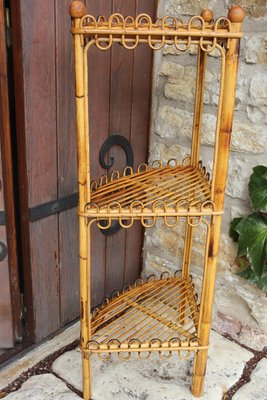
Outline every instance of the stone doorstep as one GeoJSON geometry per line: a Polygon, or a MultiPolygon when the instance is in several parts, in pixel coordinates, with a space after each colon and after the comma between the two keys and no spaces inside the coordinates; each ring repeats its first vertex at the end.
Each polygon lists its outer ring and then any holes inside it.
{"type": "Polygon", "coordinates": [[[249,382],[243,386],[237,391],[233,397],[233,400],[267,400],[267,381],[266,377],[267,365],[267,359],[265,358],[259,361],[251,376],[250,382],[249,382]]]}
{"type": "Polygon", "coordinates": [[[12,400],[73,400],[77,400],[81,397],[72,392],[66,385],[63,381],[57,378],[52,374],[44,374],[30,377],[22,386],[19,390],[12,393],[6,396],[5,399],[12,400]]]}
{"type": "MultiPolygon", "coordinates": [[[[105,387],[105,400],[124,400],[128,399],[151,400],[161,399],[165,400],[190,400],[194,399],[190,391],[192,376],[193,356],[188,360],[181,360],[174,354],[168,361],[162,361],[155,352],[148,360],[140,360],[134,355],[126,362],[121,362],[117,357],[113,357],[108,363],[102,363],[97,356],[93,358],[93,394],[95,400],[103,400],[103,387],[105,387]]],[[[212,331],[211,338],[211,345],[207,370],[204,400],[221,400],[225,392],[230,389],[240,377],[247,362],[253,357],[253,353],[216,333],[212,331]]],[[[79,351],[75,350],[69,353],[65,353],[54,362],[52,368],[54,372],[78,390],[82,390],[81,367],[81,359],[79,351]]]]}
{"type": "Polygon", "coordinates": [[[37,346],[34,350],[30,351],[21,357],[20,358],[16,357],[15,360],[0,372],[0,390],[7,386],[17,378],[24,372],[33,367],[38,363],[43,360],[48,356],[55,352],[60,350],[63,346],[67,346],[78,338],[80,334],[80,326],[79,321],[66,329],[62,332],[51,339],[37,346]]]}
{"type": "MultiPolygon", "coordinates": [[[[143,400],[156,400],[162,392],[161,399],[176,400],[193,400],[190,390],[192,375],[192,357],[188,360],[177,360],[177,354],[167,361],[160,360],[157,354],[152,354],[149,360],[139,360],[134,354],[128,362],[122,362],[115,355],[110,362],[104,363],[100,361],[97,356],[93,356],[93,392],[95,400],[103,400],[103,388],[105,388],[105,400],[115,399],[120,400],[134,399],[143,400]]],[[[4,396],[8,400],[52,400],[74,400],[81,397],[82,382],[81,371],[81,357],[77,345],[78,341],[70,342],[70,332],[78,338],[79,324],[75,325],[53,339],[46,344],[24,356],[19,362],[21,368],[20,373],[15,369],[14,362],[2,372],[9,383],[15,379],[13,374],[15,370],[15,378],[22,373],[25,377],[18,384],[18,390],[4,396]],[[37,366],[25,371],[34,361],[37,366]],[[40,360],[40,353],[43,353],[46,357],[40,360]]],[[[212,332],[207,372],[205,394],[202,400],[219,400],[223,399],[246,400],[267,400],[265,396],[267,391],[264,379],[267,361],[260,352],[251,351],[228,339],[215,332],[212,332]],[[251,363],[251,382],[244,385],[244,380],[240,385],[246,366],[251,363]],[[262,360],[256,365],[261,356],[262,360]],[[249,397],[253,394],[258,397],[249,397]],[[252,386],[257,385],[257,390],[252,386]]],[[[1,375],[1,382],[5,381],[1,375]]]]}

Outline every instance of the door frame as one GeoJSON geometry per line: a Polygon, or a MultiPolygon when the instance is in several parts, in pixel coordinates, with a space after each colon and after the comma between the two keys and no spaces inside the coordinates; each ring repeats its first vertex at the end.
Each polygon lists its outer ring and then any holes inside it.
{"type": "Polygon", "coordinates": [[[12,46],[13,68],[14,89],[15,109],[16,132],[17,164],[20,168],[17,168],[17,180],[20,184],[19,197],[19,201],[18,206],[20,210],[20,218],[19,218],[21,246],[23,249],[21,256],[23,288],[23,302],[25,326],[26,347],[33,343],[34,327],[34,323],[32,287],[32,274],[30,260],[30,235],[29,230],[28,191],[27,168],[26,162],[25,123],[25,116],[24,112],[25,108],[24,95],[24,68],[23,57],[22,38],[21,13],[20,0],[11,0],[10,9],[12,24],[12,46]]]}
{"type": "Polygon", "coordinates": [[[5,0],[1,0],[0,5],[0,57],[1,61],[0,66],[0,138],[1,146],[2,168],[3,188],[5,208],[2,218],[1,224],[6,226],[7,247],[8,255],[9,276],[11,299],[13,334],[14,343],[22,341],[21,322],[21,310],[20,287],[20,283],[18,265],[17,242],[17,229],[15,211],[14,172],[12,154],[12,132],[10,116],[10,103],[8,61],[8,51],[6,37],[6,27],[5,4],[5,0]]]}

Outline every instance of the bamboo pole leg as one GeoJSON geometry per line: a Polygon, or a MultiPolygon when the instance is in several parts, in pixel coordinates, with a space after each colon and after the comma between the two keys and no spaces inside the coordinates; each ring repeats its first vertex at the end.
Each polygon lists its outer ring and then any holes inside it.
{"type": "MultiPolygon", "coordinates": [[[[80,317],[81,321],[81,350],[86,349],[91,336],[90,309],[90,239],[90,225],[92,224],[86,222],[86,218],[80,216],[80,222],[79,226],[80,234],[80,285],[81,307],[81,313],[80,317]]],[[[92,395],[91,362],[91,354],[89,357],[85,357],[83,353],[82,362],[83,388],[84,398],[86,400],[90,400],[92,395]]]]}
{"type": "MultiPolygon", "coordinates": [[[[229,43],[226,52],[225,77],[223,91],[223,101],[219,132],[218,151],[216,166],[214,173],[214,200],[217,210],[223,210],[224,198],[228,164],[230,141],[234,106],[239,49],[240,39],[232,39],[229,43]]],[[[198,337],[202,346],[208,346],[210,333],[215,282],[217,257],[218,253],[222,216],[214,216],[211,220],[210,229],[206,244],[205,266],[203,280],[201,301],[198,332],[198,337]]],[[[197,397],[202,396],[204,389],[204,382],[208,351],[203,349],[195,355],[192,391],[193,395],[197,397]]],[[[233,6],[228,13],[228,17],[231,22],[231,29],[235,32],[240,32],[243,19],[245,14],[242,8],[238,6],[233,6]]]]}
{"type": "Polygon", "coordinates": [[[83,380],[83,399],[86,400],[92,400],[92,361],[91,359],[92,355],[90,354],[89,356],[85,358],[85,357],[82,358],[82,362],[83,380]]]}
{"type": "Polygon", "coordinates": [[[194,363],[193,383],[192,388],[192,394],[196,397],[200,397],[203,395],[204,391],[205,378],[206,368],[207,362],[208,350],[200,350],[195,354],[194,363]]]}
{"type": "MultiPolygon", "coordinates": [[[[208,346],[209,344],[210,331],[211,327],[213,302],[216,274],[216,267],[219,248],[220,233],[221,227],[222,216],[213,216],[211,220],[210,228],[208,228],[208,232],[206,244],[206,251],[201,300],[198,331],[198,336],[201,346],[208,346]]],[[[203,396],[207,359],[208,353],[208,349],[199,350],[195,355],[193,377],[192,394],[197,397],[203,396]]]]}
{"type": "MultiPolygon", "coordinates": [[[[74,34],[75,68],[75,74],[76,114],[77,138],[78,162],[79,203],[78,209],[80,213],[84,211],[86,205],[90,200],[90,196],[88,195],[90,178],[89,173],[89,148],[88,120],[87,115],[88,111],[85,96],[87,92],[84,67],[84,45],[83,34],[74,34]]],[[[79,248],[80,270],[80,300],[81,308],[80,312],[81,334],[81,350],[86,349],[88,342],[91,338],[90,305],[90,229],[91,223],[88,223],[87,219],[79,216],[79,248]]],[[[91,357],[85,358],[83,353],[82,364],[84,400],[91,399],[92,386],[91,379],[91,357]]],[[[72,18],[72,28],[79,29],[81,19],[86,13],[86,9],[85,4],[81,1],[76,0],[71,2],[69,11],[72,18]]]]}

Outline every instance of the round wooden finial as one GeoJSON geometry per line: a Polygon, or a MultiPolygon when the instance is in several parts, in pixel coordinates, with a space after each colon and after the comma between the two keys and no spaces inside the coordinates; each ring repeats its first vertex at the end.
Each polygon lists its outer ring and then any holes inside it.
{"type": "Polygon", "coordinates": [[[204,21],[209,23],[210,22],[213,20],[213,11],[209,9],[203,9],[201,13],[201,17],[205,20],[204,21]]]}
{"type": "Polygon", "coordinates": [[[69,10],[70,14],[72,18],[82,18],[85,14],[86,16],[86,7],[84,3],[82,1],[78,0],[75,0],[71,2],[69,10]]]}
{"type": "Polygon", "coordinates": [[[231,7],[228,13],[228,17],[231,22],[236,23],[242,23],[245,17],[245,13],[244,9],[240,6],[236,5],[231,7]]]}

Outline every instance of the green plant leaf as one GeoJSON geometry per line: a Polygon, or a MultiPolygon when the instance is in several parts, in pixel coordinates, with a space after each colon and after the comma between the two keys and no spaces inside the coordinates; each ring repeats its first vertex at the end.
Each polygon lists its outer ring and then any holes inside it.
{"type": "Polygon", "coordinates": [[[237,226],[243,218],[234,218],[231,222],[230,224],[229,235],[235,242],[238,242],[239,236],[239,234],[237,230],[236,229],[237,226]]]}
{"type": "Polygon", "coordinates": [[[252,282],[258,286],[258,287],[266,292],[267,292],[267,270],[264,270],[263,275],[260,277],[258,277],[250,267],[246,269],[237,273],[237,275],[238,275],[252,282]]]}
{"type": "Polygon", "coordinates": [[[252,207],[256,212],[258,210],[263,212],[267,212],[267,167],[265,166],[260,165],[253,168],[253,172],[250,178],[249,185],[248,184],[249,190],[249,194],[252,207]]]}
{"type": "Polygon", "coordinates": [[[239,233],[238,246],[238,257],[246,255],[251,265],[252,269],[258,277],[262,276],[266,260],[267,250],[267,219],[260,214],[256,213],[252,213],[247,217],[240,221],[236,227],[237,232],[239,233]]]}

